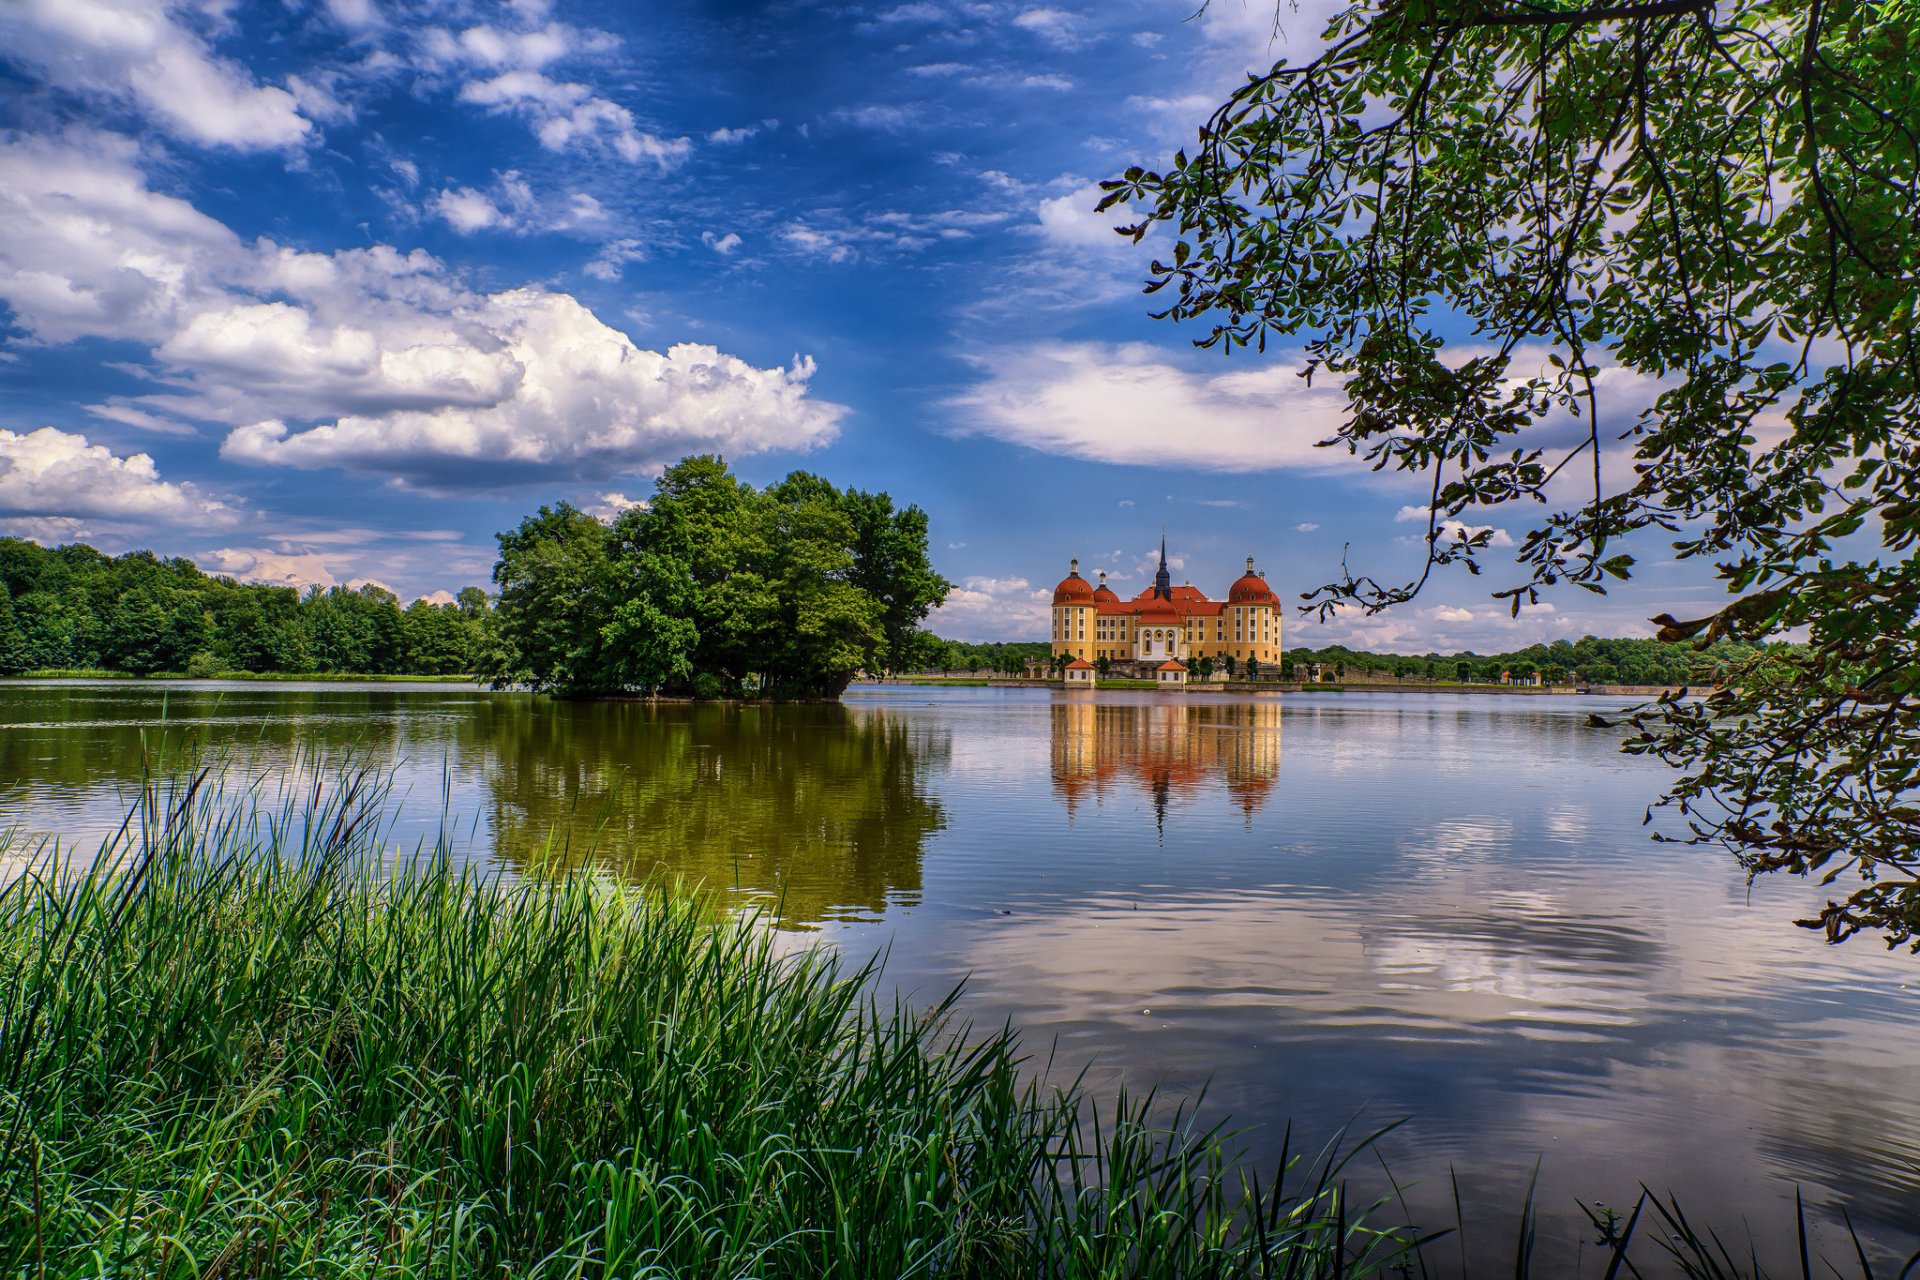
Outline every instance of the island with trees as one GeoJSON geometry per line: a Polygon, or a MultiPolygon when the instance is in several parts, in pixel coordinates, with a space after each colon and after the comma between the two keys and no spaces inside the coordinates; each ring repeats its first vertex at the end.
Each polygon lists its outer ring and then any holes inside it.
{"type": "Polygon", "coordinates": [[[918,626],[949,588],[927,559],[927,517],[919,507],[896,508],[889,495],[842,488],[799,470],[763,490],[741,482],[718,456],[696,456],[665,470],[651,498],[608,523],[564,503],[546,506],[500,537],[493,639],[475,672],[498,687],[520,686],[563,696],[658,694],[707,698],[752,695],[793,698],[837,698],[858,673],[915,665],[926,638],[918,626]]]}

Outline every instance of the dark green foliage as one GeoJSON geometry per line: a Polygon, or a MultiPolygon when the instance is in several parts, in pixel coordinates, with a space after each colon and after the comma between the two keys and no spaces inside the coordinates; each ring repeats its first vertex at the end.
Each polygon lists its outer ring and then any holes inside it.
{"type": "Polygon", "coordinates": [[[820,477],[798,471],[762,492],[742,483],[716,456],[688,458],[662,474],[651,500],[606,524],[565,504],[545,508],[500,537],[500,556],[493,575],[501,590],[492,650],[481,668],[496,685],[519,684],[568,696],[631,692],[710,697],[756,693],[793,697],[836,697],[859,671],[885,672],[921,650],[919,623],[948,590],[927,559],[926,515],[914,506],[896,511],[889,495],[840,490],[820,477]]]}
{"type": "Polygon", "coordinates": [[[1049,642],[996,642],[974,643],[947,640],[923,633],[916,650],[918,661],[912,669],[925,671],[970,672],[986,671],[997,674],[1020,674],[1026,672],[1028,662],[1051,663],[1053,656],[1049,642]]]}
{"type": "Polygon", "coordinates": [[[18,625],[10,594],[5,584],[0,582],[0,675],[14,675],[30,667],[27,645],[18,625]]]}
{"type": "Polygon", "coordinates": [[[374,586],[310,591],[304,598],[292,589],[204,575],[186,558],[161,559],[146,551],[112,558],[80,544],[48,549],[19,539],[0,538],[0,592],[9,600],[13,632],[0,624],[0,675],[29,670],[110,670],[142,675],[161,673],[343,673],[439,675],[471,672],[482,648],[490,609],[484,592],[468,587],[457,604],[440,606],[418,601],[403,612],[393,594],[374,586]]]}
{"type": "Polygon", "coordinates": [[[1489,655],[1470,653],[1410,655],[1370,653],[1336,645],[1318,649],[1299,647],[1287,650],[1286,661],[1295,668],[1295,678],[1306,678],[1299,668],[1312,662],[1342,678],[1391,676],[1400,678],[1452,682],[1497,682],[1504,671],[1517,675],[1539,672],[1548,683],[1562,683],[1577,677],[1580,684],[1660,685],[1672,688],[1713,684],[1755,655],[1753,647],[1722,641],[1702,651],[1690,645],[1666,643],[1652,639],[1615,639],[1586,636],[1577,641],[1562,640],[1489,655]]]}
{"type": "Polygon", "coordinates": [[[1920,949],[1920,172],[1920,11],[1911,0],[1683,0],[1584,7],[1478,0],[1357,0],[1333,15],[1314,59],[1248,77],[1164,171],[1129,168],[1101,207],[1136,201],[1146,214],[1128,233],[1165,230],[1147,289],[1170,298],[1161,316],[1211,326],[1201,345],[1265,348],[1269,340],[1305,346],[1309,375],[1343,388],[1349,412],[1329,445],[1414,477],[1430,497],[1426,565],[1403,585],[1346,573],[1311,596],[1321,611],[1386,609],[1411,599],[1441,564],[1482,572],[1500,520],[1525,521],[1514,578],[1494,593],[1516,612],[1563,585],[1600,593],[1634,572],[1633,541],[1712,571],[1727,593],[1718,606],[1655,617],[1667,642],[1733,640],[1750,648],[1707,704],[1670,702],[1640,718],[1631,746],[1683,771],[1668,796],[1693,842],[1727,845],[1753,870],[1860,879],[1811,923],[1837,941],[1865,928],[1920,949]]]}

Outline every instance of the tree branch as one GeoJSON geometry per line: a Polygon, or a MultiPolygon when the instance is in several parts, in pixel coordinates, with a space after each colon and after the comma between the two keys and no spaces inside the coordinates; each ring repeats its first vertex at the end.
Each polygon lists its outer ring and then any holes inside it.
{"type": "Polygon", "coordinates": [[[1674,15],[1704,13],[1713,9],[1714,0],[1651,0],[1647,3],[1612,5],[1562,11],[1525,9],[1482,14],[1467,21],[1469,27],[1581,24],[1620,20],[1628,21],[1674,15]]]}

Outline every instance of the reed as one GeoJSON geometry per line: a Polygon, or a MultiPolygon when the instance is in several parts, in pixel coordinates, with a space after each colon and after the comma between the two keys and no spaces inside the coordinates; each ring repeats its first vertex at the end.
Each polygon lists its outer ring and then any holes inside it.
{"type": "MultiPolygon", "coordinates": [[[[920,1011],[880,1000],[874,967],[848,967],[824,949],[784,955],[771,929],[676,886],[632,888],[580,871],[510,881],[460,867],[447,841],[399,860],[383,848],[384,784],[364,770],[267,796],[258,785],[231,793],[210,770],[144,789],[121,831],[84,862],[50,846],[28,851],[0,896],[0,1274],[31,1277],[748,1277],[1296,1277],[1429,1274],[1428,1238],[1390,1225],[1392,1204],[1352,1197],[1344,1158],[1329,1149],[1257,1174],[1237,1162],[1232,1135],[1143,1096],[1096,1103],[1075,1084],[1049,1086],[1007,1028],[981,1033],[956,1019],[954,997],[920,1011]]],[[[1638,1214],[1620,1227],[1614,1275],[1632,1244],[1638,1214]]]]}

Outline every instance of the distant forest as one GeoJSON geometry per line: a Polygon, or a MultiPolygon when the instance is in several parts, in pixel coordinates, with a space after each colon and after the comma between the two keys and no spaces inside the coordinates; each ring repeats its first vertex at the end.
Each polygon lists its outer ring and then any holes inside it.
{"type": "MultiPolygon", "coordinates": [[[[1577,675],[1581,682],[1678,685],[1710,679],[1723,666],[1750,655],[1751,648],[1723,641],[1702,652],[1687,644],[1664,644],[1651,639],[1607,639],[1588,636],[1575,641],[1561,640],[1496,654],[1461,653],[1416,655],[1374,654],[1335,645],[1319,649],[1297,647],[1286,651],[1279,669],[1266,674],[1281,681],[1308,678],[1302,667],[1316,665],[1322,678],[1336,680],[1386,676],[1453,682],[1494,682],[1507,672],[1516,678],[1539,676],[1545,683],[1558,684],[1577,675]]],[[[1050,645],[1046,642],[970,643],[930,637],[922,644],[923,671],[1014,673],[1023,671],[1028,660],[1049,661],[1050,645]]]]}
{"type": "Polygon", "coordinates": [[[20,539],[0,538],[0,675],[39,670],[108,670],[140,675],[174,673],[205,676],[222,672],[441,675],[474,671],[487,630],[489,596],[476,586],[461,591],[456,603],[437,605],[420,600],[403,609],[393,594],[374,585],[300,591],[205,574],[186,558],[162,559],[145,550],[112,557],[80,543],[49,549],[20,539]]]}

